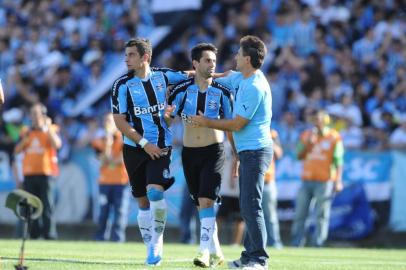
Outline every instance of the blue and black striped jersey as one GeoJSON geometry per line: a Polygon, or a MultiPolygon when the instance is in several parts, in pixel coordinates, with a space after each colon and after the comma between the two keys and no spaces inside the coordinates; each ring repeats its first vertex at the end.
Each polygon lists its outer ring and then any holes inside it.
{"type": "MultiPolygon", "coordinates": [[[[163,148],[171,145],[172,140],[170,131],[163,118],[164,112],[166,105],[166,98],[167,86],[175,84],[186,79],[187,75],[184,73],[165,68],[151,68],[151,71],[147,79],[141,79],[129,73],[119,78],[114,82],[111,93],[111,105],[113,114],[125,114],[128,122],[137,132],[151,143],[163,148]]],[[[133,146],[138,146],[135,142],[124,136],[124,143],[133,146]]]]}
{"type": "Polygon", "coordinates": [[[202,92],[199,91],[199,87],[194,82],[194,78],[190,78],[176,85],[172,91],[167,104],[176,105],[175,111],[173,112],[173,116],[177,115],[181,116],[184,121],[188,121],[188,117],[192,115],[198,115],[198,111],[201,111],[206,117],[214,119],[219,118],[232,118],[232,97],[231,92],[228,88],[217,82],[213,81],[206,91],[202,92]]]}

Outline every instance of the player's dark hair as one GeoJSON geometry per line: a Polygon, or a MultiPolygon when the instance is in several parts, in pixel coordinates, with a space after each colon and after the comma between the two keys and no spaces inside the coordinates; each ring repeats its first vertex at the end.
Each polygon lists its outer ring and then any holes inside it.
{"type": "Polygon", "coordinates": [[[191,57],[192,61],[195,60],[199,62],[202,56],[204,50],[205,51],[211,51],[215,54],[217,54],[217,49],[213,44],[207,43],[200,43],[191,49],[191,57]]]}
{"type": "Polygon", "coordinates": [[[262,66],[267,50],[265,45],[263,41],[259,38],[255,36],[248,35],[241,38],[240,43],[240,48],[241,46],[243,56],[250,56],[250,62],[253,68],[258,69],[262,66]]]}
{"type": "Polygon", "coordinates": [[[152,46],[150,40],[142,38],[134,38],[136,39],[131,39],[125,44],[125,48],[130,47],[136,47],[138,52],[140,56],[147,54],[149,55],[149,63],[151,62],[152,54],[152,46]]]}

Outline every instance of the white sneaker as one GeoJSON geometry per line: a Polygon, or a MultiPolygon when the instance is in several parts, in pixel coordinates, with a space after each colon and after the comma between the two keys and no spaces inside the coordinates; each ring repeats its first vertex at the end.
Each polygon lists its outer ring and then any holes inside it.
{"type": "Polygon", "coordinates": [[[231,261],[226,264],[228,264],[228,268],[231,269],[240,269],[249,264],[243,264],[240,259],[232,261],[231,261]]]}
{"type": "Polygon", "coordinates": [[[262,265],[259,263],[255,262],[251,262],[241,268],[244,270],[268,270],[268,266],[266,265],[262,265]]]}
{"type": "Polygon", "coordinates": [[[223,264],[224,262],[224,255],[221,253],[217,254],[210,254],[210,267],[213,268],[214,268],[223,264]]]}
{"type": "Polygon", "coordinates": [[[208,251],[206,250],[207,251],[199,252],[197,255],[194,259],[193,262],[194,265],[199,267],[206,268],[210,267],[210,255],[208,251]]]}

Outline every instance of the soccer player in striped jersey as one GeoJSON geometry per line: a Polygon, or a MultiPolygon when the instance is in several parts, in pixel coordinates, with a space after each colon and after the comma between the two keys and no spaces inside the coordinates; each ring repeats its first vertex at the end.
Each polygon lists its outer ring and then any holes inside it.
{"type": "Polygon", "coordinates": [[[224,259],[218,239],[215,218],[214,203],[217,198],[220,189],[224,160],[224,132],[210,128],[194,126],[189,120],[190,116],[197,115],[199,111],[209,118],[231,118],[232,109],[230,90],[212,79],[216,65],[216,57],[217,49],[214,45],[206,43],[200,43],[192,49],[191,55],[195,76],[178,84],[173,90],[168,101],[168,106],[165,116],[167,121],[170,122],[171,116],[178,115],[183,119],[184,129],[182,157],[183,168],[190,194],[198,208],[201,223],[200,240],[200,251],[193,261],[196,266],[205,267],[214,267],[222,263],[224,259]]]}
{"type": "Polygon", "coordinates": [[[139,208],[138,217],[138,223],[144,243],[147,247],[146,265],[157,265],[161,263],[163,244],[163,234],[166,222],[167,212],[164,191],[170,187],[174,181],[170,176],[169,168],[171,149],[171,133],[163,117],[166,104],[166,94],[167,86],[177,83],[187,78],[186,73],[178,72],[169,69],[151,68],[150,65],[152,53],[152,47],[149,40],[139,38],[129,40],[125,47],[125,57],[128,73],[116,80],[113,85],[111,94],[112,112],[116,126],[124,134],[124,141],[123,156],[130,182],[133,196],[137,199],[139,208]]]}

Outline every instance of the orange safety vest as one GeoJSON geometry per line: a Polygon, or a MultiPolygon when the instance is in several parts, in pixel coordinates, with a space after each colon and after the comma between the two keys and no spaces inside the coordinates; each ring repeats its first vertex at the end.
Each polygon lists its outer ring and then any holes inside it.
{"type": "MultiPolygon", "coordinates": [[[[302,179],[310,181],[326,181],[335,180],[336,176],[332,172],[332,168],[335,145],[341,140],[340,134],[336,130],[332,129],[328,129],[328,130],[324,135],[317,134],[316,142],[311,150],[308,152],[303,160],[303,166],[302,179]]],[[[313,130],[307,130],[302,133],[301,138],[302,143],[305,144],[313,134],[313,130]]]]}
{"type": "MultiPolygon", "coordinates": [[[[126,185],[129,181],[126,169],[123,161],[122,163],[113,165],[111,164],[102,164],[100,168],[99,184],[106,185],[126,185]]],[[[122,156],[123,144],[121,133],[118,131],[114,134],[114,138],[111,151],[112,157],[115,158],[122,156]]],[[[104,151],[106,146],[106,138],[101,138],[93,141],[92,146],[96,149],[100,151],[104,151]]]]}
{"type": "MultiPolygon", "coordinates": [[[[39,175],[57,175],[59,172],[57,156],[57,150],[52,145],[48,133],[41,130],[30,129],[32,130],[25,131],[28,132],[23,136],[28,136],[29,141],[28,146],[24,149],[23,166],[23,172],[24,176],[39,175]]],[[[59,127],[53,124],[50,128],[54,129],[57,133],[59,127]]]]}

